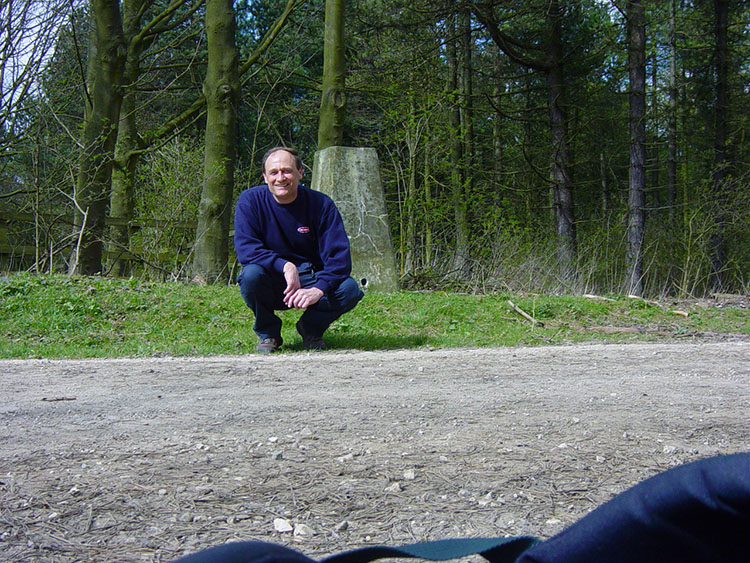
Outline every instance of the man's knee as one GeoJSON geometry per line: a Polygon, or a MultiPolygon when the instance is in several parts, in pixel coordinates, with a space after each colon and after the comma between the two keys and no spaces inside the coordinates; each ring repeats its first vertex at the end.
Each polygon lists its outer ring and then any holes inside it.
{"type": "Polygon", "coordinates": [[[246,304],[255,310],[255,305],[258,299],[265,301],[271,299],[269,292],[271,291],[271,280],[270,275],[266,269],[261,266],[253,264],[245,265],[237,279],[241,294],[246,304]]]}
{"type": "Polygon", "coordinates": [[[343,281],[337,291],[339,300],[341,304],[347,311],[351,309],[363,298],[364,294],[359,287],[356,281],[350,277],[343,281]]]}
{"type": "Polygon", "coordinates": [[[268,272],[261,266],[254,264],[248,264],[242,268],[237,280],[242,292],[253,291],[262,283],[266,281],[268,277],[268,272]]]}

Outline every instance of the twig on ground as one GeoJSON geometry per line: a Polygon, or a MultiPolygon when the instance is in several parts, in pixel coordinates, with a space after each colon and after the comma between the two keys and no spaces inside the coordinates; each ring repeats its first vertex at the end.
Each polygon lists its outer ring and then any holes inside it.
{"type": "Polygon", "coordinates": [[[542,327],[545,326],[543,322],[539,321],[524,311],[514,303],[510,300],[508,300],[508,304],[517,312],[535,325],[542,327]]]}

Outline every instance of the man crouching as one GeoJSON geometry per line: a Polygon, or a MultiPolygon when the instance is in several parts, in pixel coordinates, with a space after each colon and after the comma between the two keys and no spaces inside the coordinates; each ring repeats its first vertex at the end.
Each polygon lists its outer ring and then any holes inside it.
{"type": "Polygon", "coordinates": [[[336,319],[356,306],[363,296],[355,280],[351,278],[351,257],[349,243],[339,211],[330,197],[300,184],[303,174],[302,161],[294,149],[276,147],[269,150],[263,157],[263,178],[267,184],[245,190],[240,196],[235,209],[234,242],[236,253],[243,269],[237,279],[244,302],[254,311],[255,321],[253,329],[260,339],[256,349],[260,353],[273,353],[282,346],[281,320],[273,311],[294,308],[305,310],[296,326],[306,349],[326,349],[323,334],[336,319]]]}

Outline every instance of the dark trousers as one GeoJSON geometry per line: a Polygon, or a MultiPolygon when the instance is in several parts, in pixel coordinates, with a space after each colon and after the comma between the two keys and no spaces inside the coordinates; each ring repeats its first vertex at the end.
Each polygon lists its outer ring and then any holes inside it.
{"type": "MultiPolygon", "coordinates": [[[[269,271],[259,265],[245,265],[237,279],[243,299],[255,316],[254,331],[261,338],[280,338],[282,322],[274,311],[288,309],[283,300],[283,292],[287,284],[283,275],[269,271]]],[[[364,295],[353,278],[348,278],[336,288],[323,295],[318,303],[306,309],[300,319],[307,333],[316,336],[322,336],[331,324],[342,315],[354,308],[364,295]]],[[[302,288],[312,287],[316,281],[316,275],[311,265],[305,263],[298,266],[300,281],[302,288]]]]}

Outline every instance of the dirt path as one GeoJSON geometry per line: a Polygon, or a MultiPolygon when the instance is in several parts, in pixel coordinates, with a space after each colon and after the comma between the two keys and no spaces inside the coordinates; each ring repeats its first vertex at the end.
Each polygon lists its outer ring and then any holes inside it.
{"type": "Polygon", "coordinates": [[[599,345],[538,348],[296,354],[268,357],[62,361],[0,361],[0,561],[163,561],[228,540],[265,539],[294,546],[314,556],[368,543],[399,543],[467,535],[551,535],[605,500],[647,476],[680,463],[716,454],[750,450],[750,346],[746,343],[599,345]],[[274,531],[287,522],[296,532],[274,531]]]}

